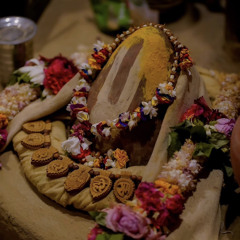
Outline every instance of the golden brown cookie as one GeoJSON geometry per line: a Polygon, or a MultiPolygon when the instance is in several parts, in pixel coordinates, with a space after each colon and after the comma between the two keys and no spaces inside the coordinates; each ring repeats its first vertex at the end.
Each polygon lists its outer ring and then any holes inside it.
{"type": "Polygon", "coordinates": [[[110,173],[105,172],[101,172],[100,175],[96,176],[91,180],[90,187],[90,192],[93,198],[93,200],[97,201],[103,198],[108,195],[112,187],[112,181],[109,177],[110,173]]]}
{"type": "Polygon", "coordinates": [[[45,139],[44,135],[43,135],[39,133],[31,133],[22,140],[21,143],[25,148],[33,150],[38,149],[44,146],[45,140],[45,139]]]}
{"type": "Polygon", "coordinates": [[[41,148],[37,150],[33,153],[31,160],[31,164],[35,166],[42,166],[47,164],[53,160],[54,156],[53,150],[52,152],[50,148],[41,148]]]}
{"type": "Polygon", "coordinates": [[[80,191],[87,185],[90,180],[91,177],[89,173],[89,170],[83,170],[82,168],[78,168],[80,169],[74,171],[68,175],[65,181],[64,186],[65,190],[69,193],[76,193],[80,191]]]}
{"type": "Polygon", "coordinates": [[[51,162],[50,162],[48,166],[47,167],[46,173],[47,171],[47,176],[50,178],[59,178],[67,175],[69,170],[69,167],[67,162],[65,161],[59,160],[55,160],[51,162]]]}
{"type": "Polygon", "coordinates": [[[30,122],[23,124],[22,129],[27,133],[43,133],[45,129],[46,125],[47,124],[43,121],[42,120],[38,121],[30,122]]]}
{"type": "Polygon", "coordinates": [[[115,182],[114,185],[113,190],[114,188],[114,194],[117,200],[123,203],[127,202],[126,201],[131,199],[134,193],[135,188],[135,184],[134,183],[130,178],[130,176],[124,175],[115,182]]]}

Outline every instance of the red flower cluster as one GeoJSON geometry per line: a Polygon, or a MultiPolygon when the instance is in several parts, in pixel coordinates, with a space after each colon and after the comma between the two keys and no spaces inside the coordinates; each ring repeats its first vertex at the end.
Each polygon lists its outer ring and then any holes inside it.
{"type": "Polygon", "coordinates": [[[50,90],[54,93],[52,94],[57,94],[60,90],[78,71],[77,67],[73,64],[73,62],[64,57],[60,55],[51,59],[48,59],[44,57],[39,58],[47,63],[47,68],[44,69],[45,75],[44,83],[43,84],[45,88],[50,90]]]}
{"type": "Polygon", "coordinates": [[[196,100],[195,100],[193,105],[184,113],[180,120],[180,122],[183,122],[185,120],[193,120],[197,118],[198,119],[205,123],[205,124],[211,122],[209,121],[214,121],[221,118],[226,118],[226,116],[218,111],[219,110],[213,110],[209,108],[204,98],[205,97],[201,97],[196,100]]]}
{"type": "Polygon", "coordinates": [[[139,186],[135,192],[136,196],[141,203],[140,207],[144,209],[147,213],[153,224],[159,230],[162,226],[166,226],[169,228],[174,226],[180,222],[179,216],[183,210],[184,206],[184,200],[182,196],[178,194],[171,196],[165,195],[155,187],[153,183],[142,182],[139,186]],[[157,212],[157,218],[153,214],[157,212]]]}

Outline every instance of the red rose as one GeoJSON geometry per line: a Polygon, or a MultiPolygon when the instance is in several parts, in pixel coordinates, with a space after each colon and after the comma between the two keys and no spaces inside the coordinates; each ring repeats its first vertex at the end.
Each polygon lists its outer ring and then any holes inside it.
{"type": "Polygon", "coordinates": [[[46,59],[48,58],[41,57],[41,60],[45,61],[47,66],[44,70],[45,74],[45,78],[43,84],[46,89],[50,89],[53,93],[53,94],[57,94],[60,90],[70,79],[74,77],[74,76],[78,71],[77,67],[73,64],[73,62],[64,57],[60,56],[50,59],[46,59]]]}

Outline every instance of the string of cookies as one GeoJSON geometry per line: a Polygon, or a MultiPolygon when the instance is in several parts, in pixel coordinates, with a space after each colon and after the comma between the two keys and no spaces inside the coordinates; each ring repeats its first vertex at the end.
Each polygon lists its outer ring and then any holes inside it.
{"type": "Polygon", "coordinates": [[[51,124],[50,120],[45,122],[41,120],[23,124],[22,129],[28,134],[21,142],[22,146],[26,148],[34,151],[31,158],[31,164],[36,167],[47,165],[46,172],[47,177],[51,179],[66,177],[64,184],[64,190],[70,194],[76,194],[83,190],[84,188],[89,187],[93,201],[99,201],[108,195],[112,189],[115,197],[117,201],[124,203],[128,200],[132,199],[135,190],[137,186],[142,180],[141,176],[132,175],[130,172],[126,171],[119,174],[114,174],[106,170],[96,170],[84,165],[75,163],[74,161],[67,157],[59,154],[58,150],[51,145],[50,133],[51,131],[51,124]]]}

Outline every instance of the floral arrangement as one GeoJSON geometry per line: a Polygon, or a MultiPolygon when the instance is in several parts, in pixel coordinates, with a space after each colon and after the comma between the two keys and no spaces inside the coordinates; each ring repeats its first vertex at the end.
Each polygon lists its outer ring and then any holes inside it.
{"type": "Polygon", "coordinates": [[[56,95],[65,84],[79,71],[73,62],[64,57],[62,55],[49,59],[41,56],[39,59],[31,59],[26,62],[25,66],[18,69],[13,73],[9,84],[0,94],[0,149],[5,145],[7,138],[8,133],[6,129],[9,121],[10,121],[21,111],[28,105],[33,101],[40,97],[44,98],[50,95],[56,95]]]}
{"type": "Polygon", "coordinates": [[[229,170],[231,167],[229,159],[229,142],[231,133],[234,126],[235,120],[227,118],[225,115],[216,110],[210,109],[207,105],[203,97],[196,100],[193,105],[184,113],[179,124],[171,129],[170,136],[170,143],[168,149],[169,161],[162,166],[162,170],[156,180],[152,183],[144,182],[140,183],[135,193],[135,200],[126,202],[126,205],[118,204],[112,206],[99,212],[90,212],[90,215],[96,220],[97,224],[88,235],[88,240],[115,239],[165,239],[169,233],[178,227],[181,221],[180,215],[184,209],[184,205],[191,192],[195,190],[199,175],[204,167],[218,168],[222,169],[225,174],[229,176],[229,170]],[[216,154],[224,156],[216,162],[216,154]]]}
{"type": "MultiPolygon", "coordinates": [[[[87,62],[89,63],[82,63],[80,73],[83,78],[79,81],[79,85],[74,90],[73,97],[67,108],[72,118],[75,122],[72,127],[70,137],[65,141],[62,144],[63,149],[70,154],[72,158],[76,159],[81,163],[93,167],[99,166],[103,169],[107,169],[110,167],[117,167],[119,168],[126,167],[126,160],[120,165],[119,160],[106,153],[103,157],[99,153],[95,154],[91,145],[95,138],[111,138],[115,132],[128,129],[130,130],[139,124],[139,122],[158,117],[158,108],[163,105],[168,106],[173,102],[176,97],[176,92],[175,88],[177,75],[181,70],[186,71],[192,66],[192,59],[190,58],[188,49],[177,41],[171,32],[162,25],[158,24],[154,25],[151,23],[148,25],[142,25],[142,27],[152,26],[161,30],[167,35],[175,50],[175,54],[174,61],[169,78],[165,83],[159,84],[155,94],[150,101],[146,102],[144,101],[132,112],[127,112],[121,113],[117,119],[105,121],[93,124],[89,123],[89,110],[87,106],[87,98],[91,87],[90,83],[95,80],[97,74],[103,67],[116,47],[133,32],[141,27],[132,28],[120,35],[115,39],[114,43],[107,45],[99,41],[94,46],[94,52],[87,62]]],[[[126,156],[126,151],[122,150],[123,151],[126,156]]]]}

